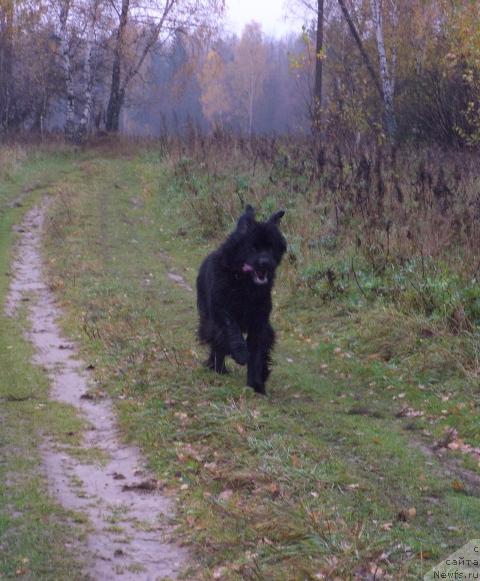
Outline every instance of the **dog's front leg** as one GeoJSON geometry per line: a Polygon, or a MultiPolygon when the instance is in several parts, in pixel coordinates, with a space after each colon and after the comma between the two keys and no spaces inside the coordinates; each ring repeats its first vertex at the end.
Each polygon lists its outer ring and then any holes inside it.
{"type": "Polygon", "coordinates": [[[265,394],[265,383],[269,375],[270,353],[274,343],[275,337],[273,329],[267,320],[262,326],[249,330],[247,339],[249,354],[247,376],[247,385],[251,387],[258,393],[265,394]]]}
{"type": "Polygon", "coordinates": [[[215,322],[219,329],[221,329],[225,337],[226,344],[225,349],[226,352],[231,354],[232,358],[240,365],[246,365],[248,358],[248,350],[246,341],[244,339],[239,326],[228,312],[222,311],[216,318],[215,322]]]}

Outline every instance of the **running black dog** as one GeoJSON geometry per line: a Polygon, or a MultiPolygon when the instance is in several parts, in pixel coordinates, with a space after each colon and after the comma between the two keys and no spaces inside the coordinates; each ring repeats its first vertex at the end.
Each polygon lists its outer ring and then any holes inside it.
{"type": "Polygon", "coordinates": [[[286,241],[277,227],[285,211],[277,211],[265,222],[256,222],[254,208],[247,206],[237,225],[236,229],[219,248],[208,256],[201,265],[197,280],[197,302],[200,320],[198,334],[200,341],[210,346],[211,351],[206,365],[218,373],[226,373],[225,358],[229,354],[240,365],[247,365],[247,384],[260,394],[265,394],[265,383],[270,373],[271,353],[275,337],[269,318],[272,307],[271,294],[276,269],[286,250],[286,241]]]}

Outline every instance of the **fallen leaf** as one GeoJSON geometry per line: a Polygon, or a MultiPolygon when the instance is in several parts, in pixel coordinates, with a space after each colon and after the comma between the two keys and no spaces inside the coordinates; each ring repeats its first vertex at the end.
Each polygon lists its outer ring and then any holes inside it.
{"type": "Polygon", "coordinates": [[[370,567],[370,571],[374,578],[375,579],[380,579],[384,576],[384,572],[383,571],[377,564],[371,562],[370,567]]]}
{"type": "Polygon", "coordinates": [[[226,489],[220,493],[218,498],[221,500],[226,501],[230,500],[232,498],[233,494],[233,490],[229,489],[226,489]]]}
{"type": "Polygon", "coordinates": [[[227,567],[223,566],[221,566],[214,569],[213,576],[214,579],[221,579],[224,577],[228,570],[227,567]]]}
{"type": "Polygon", "coordinates": [[[184,421],[188,419],[188,415],[186,413],[182,412],[177,412],[173,415],[178,418],[182,421],[184,421]]]}
{"type": "Polygon", "coordinates": [[[393,525],[394,524],[390,522],[386,522],[381,525],[380,529],[386,531],[390,531],[392,529],[393,525]]]}
{"type": "Polygon", "coordinates": [[[456,492],[462,491],[465,489],[464,485],[460,480],[456,479],[454,481],[453,479],[452,486],[453,490],[458,491],[456,492]]]}
{"type": "Polygon", "coordinates": [[[210,463],[205,463],[204,466],[206,469],[212,472],[216,471],[218,466],[217,463],[213,462],[208,462],[210,463]]]}
{"type": "Polygon", "coordinates": [[[278,496],[279,494],[279,488],[277,484],[275,483],[271,483],[268,487],[268,489],[273,496],[278,496]]]}

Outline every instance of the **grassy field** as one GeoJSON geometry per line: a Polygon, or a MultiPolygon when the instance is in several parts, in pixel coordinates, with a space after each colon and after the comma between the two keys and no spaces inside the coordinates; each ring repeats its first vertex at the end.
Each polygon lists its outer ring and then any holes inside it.
{"type": "MultiPolygon", "coordinates": [[[[103,389],[107,389],[116,401],[125,437],[141,444],[159,478],[166,479],[179,500],[180,535],[192,545],[200,578],[238,579],[415,578],[477,534],[480,515],[478,458],[469,449],[479,445],[478,383],[464,356],[476,348],[470,334],[454,334],[431,317],[411,315],[386,301],[363,300],[360,292],[325,300],[325,296],[295,282],[288,259],[282,267],[274,300],[278,346],[267,398],[259,398],[245,386],[244,370],[231,363],[232,374],[219,378],[201,367],[205,355],[195,341],[195,295],[168,275],[181,275],[192,288],[199,261],[234,224],[223,214],[205,214],[209,221],[199,219],[200,200],[186,186],[184,169],[154,148],[111,151],[102,148],[57,161],[64,174],[51,174],[59,197],[52,211],[46,246],[52,285],[66,310],[65,329],[80,341],[103,389]]],[[[285,225],[289,242],[295,243],[295,207],[285,225]]],[[[273,195],[263,203],[264,212],[282,201],[273,195]]],[[[232,217],[240,209],[232,204],[232,217]]]]}
{"type": "Polygon", "coordinates": [[[55,192],[52,179],[57,178],[61,170],[58,161],[47,156],[31,154],[30,158],[20,149],[13,148],[0,153],[0,295],[0,428],[0,577],[31,579],[83,579],[78,563],[80,556],[77,544],[84,532],[74,525],[75,516],[64,511],[48,496],[45,475],[39,467],[41,463],[39,447],[41,436],[55,438],[59,443],[73,439],[67,434],[78,434],[82,425],[68,407],[48,401],[48,382],[42,371],[30,363],[32,351],[23,338],[24,317],[14,321],[3,314],[3,303],[8,289],[14,232],[11,227],[20,222],[25,211],[46,193],[55,192]]]}

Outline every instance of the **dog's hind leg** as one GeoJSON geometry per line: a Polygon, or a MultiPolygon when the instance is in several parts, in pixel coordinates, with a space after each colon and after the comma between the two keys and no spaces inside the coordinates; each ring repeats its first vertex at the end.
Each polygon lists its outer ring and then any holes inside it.
{"type": "Polygon", "coordinates": [[[201,343],[210,345],[210,356],[204,364],[209,368],[220,374],[224,374],[228,372],[227,368],[225,366],[225,357],[227,353],[223,345],[225,341],[222,334],[211,319],[209,319],[201,314],[200,318],[200,322],[198,330],[198,336],[201,343]]]}
{"type": "Polygon", "coordinates": [[[215,345],[221,345],[227,355],[231,355],[235,362],[241,365],[245,365],[248,360],[248,351],[247,344],[242,335],[240,328],[231,315],[224,309],[218,308],[216,314],[215,324],[217,328],[217,332],[214,339],[215,345]]]}
{"type": "Polygon", "coordinates": [[[265,383],[270,373],[271,350],[274,344],[275,337],[273,329],[268,322],[262,327],[263,328],[249,331],[247,340],[249,351],[249,355],[247,375],[247,385],[251,387],[258,393],[265,394],[265,383]]]}
{"type": "Polygon", "coordinates": [[[210,347],[210,354],[206,363],[207,367],[220,374],[226,374],[228,371],[225,365],[225,357],[229,354],[226,345],[226,340],[222,330],[212,324],[209,343],[210,347]]]}
{"type": "Polygon", "coordinates": [[[229,349],[233,359],[240,365],[245,365],[248,361],[248,349],[247,344],[243,338],[241,334],[240,330],[236,329],[235,332],[231,332],[228,343],[230,348],[229,349]]]}

